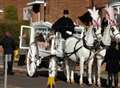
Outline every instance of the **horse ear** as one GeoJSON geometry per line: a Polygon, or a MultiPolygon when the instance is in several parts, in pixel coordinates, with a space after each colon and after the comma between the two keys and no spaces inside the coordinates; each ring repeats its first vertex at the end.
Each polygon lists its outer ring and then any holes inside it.
{"type": "Polygon", "coordinates": [[[99,13],[99,10],[96,10],[97,13],[99,13]]]}
{"type": "Polygon", "coordinates": [[[98,23],[100,26],[101,24],[101,18],[99,16],[98,23]]]}
{"type": "Polygon", "coordinates": [[[96,11],[96,7],[94,5],[93,10],[94,11],[96,11]]]}

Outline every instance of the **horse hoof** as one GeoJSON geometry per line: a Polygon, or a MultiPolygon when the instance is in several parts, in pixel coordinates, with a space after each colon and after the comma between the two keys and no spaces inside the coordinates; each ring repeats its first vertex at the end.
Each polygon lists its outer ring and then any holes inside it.
{"type": "Polygon", "coordinates": [[[80,81],[80,85],[83,85],[83,82],[80,81]]]}
{"type": "Polygon", "coordinates": [[[70,83],[70,80],[67,80],[67,83],[70,83]]]}
{"type": "Polygon", "coordinates": [[[89,87],[90,85],[90,87],[94,85],[90,84],[88,84],[89,87]]]}
{"type": "Polygon", "coordinates": [[[101,83],[99,83],[96,85],[100,88],[101,87],[101,83]]]}
{"type": "Polygon", "coordinates": [[[92,88],[97,88],[96,84],[91,85],[94,87],[92,88]]]}
{"type": "Polygon", "coordinates": [[[85,88],[86,84],[85,85],[84,83],[80,85],[80,88],[85,88]]]}
{"type": "Polygon", "coordinates": [[[101,88],[101,84],[100,84],[96,86],[100,87],[98,88],[101,88]]]}
{"type": "Polygon", "coordinates": [[[94,84],[91,82],[89,82],[88,85],[90,85],[90,86],[94,84]]]}
{"type": "Polygon", "coordinates": [[[74,84],[76,82],[72,80],[71,83],[72,84],[74,84]]]}
{"type": "Polygon", "coordinates": [[[82,84],[81,83],[80,88],[84,88],[84,85],[82,84]]]}
{"type": "Polygon", "coordinates": [[[91,88],[99,88],[97,86],[93,84],[92,84],[87,85],[91,88]]]}
{"type": "Polygon", "coordinates": [[[94,80],[93,85],[96,85],[96,82],[94,80]]]}

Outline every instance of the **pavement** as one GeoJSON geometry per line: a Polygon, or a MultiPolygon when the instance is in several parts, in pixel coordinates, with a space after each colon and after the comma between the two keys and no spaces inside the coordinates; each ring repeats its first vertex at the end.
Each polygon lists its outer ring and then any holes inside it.
{"type": "MultiPolygon", "coordinates": [[[[26,70],[26,65],[22,66],[18,66],[17,63],[18,62],[14,62],[13,67],[13,72],[15,72],[15,74],[20,73],[27,73],[26,70]]],[[[3,63],[0,62],[0,69],[3,69],[4,67],[3,63]]]]}

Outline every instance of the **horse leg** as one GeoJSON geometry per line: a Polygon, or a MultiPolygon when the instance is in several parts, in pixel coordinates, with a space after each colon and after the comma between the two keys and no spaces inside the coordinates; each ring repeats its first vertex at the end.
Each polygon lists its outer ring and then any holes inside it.
{"type": "Polygon", "coordinates": [[[71,80],[71,83],[75,83],[74,79],[74,75],[75,65],[76,65],[75,62],[71,61],[70,63],[71,69],[70,67],[71,71],[71,75],[70,73],[71,80]]]}
{"type": "Polygon", "coordinates": [[[80,85],[84,84],[83,83],[83,79],[84,67],[84,59],[85,58],[81,57],[80,62],[80,78],[79,82],[80,80],[80,85]]]}
{"type": "Polygon", "coordinates": [[[92,68],[93,72],[92,70],[93,77],[93,81],[94,85],[96,84],[97,74],[97,69],[98,71],[97,66],[97,61],[94,61],[93,64],[92,68]]]}
{"type": "Polygon", "coordinates": [[[89,61],[88,66],[88,80],[89,84],[92,84],[92,70],[93,58],[89,61]]]}
{"type": "Polygon", "coordinates": [[[75,65],[76,65],[73,61],[70,66],[71,66],[71,83],[75,83],[74,78],[75,65]]]}
{"type": "Polygon", "coordinates": [[[98,73],[97,71],[98,76],[97,81],[98,86],[101,86],[100,78],[101,70],[101,65],[103,60],[102,59],[98,59],[97,61],[98,73]]]}
{"type": "Polygon", "coordinates": [[[74,78],[74,72],[72,68],[71,73],[71,83],[75,84],[73,83],[75,83],[74,78]]]}
{"type": "Polygon", "coordinates": [[[68,62],[68,60],[66,60],[65,63],[66,70],[67,82],[70,83],[70,70],[68,62]]]}

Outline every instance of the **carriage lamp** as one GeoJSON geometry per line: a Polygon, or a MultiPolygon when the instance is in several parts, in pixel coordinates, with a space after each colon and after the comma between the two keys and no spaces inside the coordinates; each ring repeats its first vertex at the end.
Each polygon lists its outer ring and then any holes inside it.
{"type": "Polygon", "coordinates": [[[45,4],[46,2],[46,0],[29,0],[29,3],[27,5],[33,6],[32,7],[33,12],[37,13],[41,10],[40,9],[41,4],[45,4]]]}
{"type": "Polygon", "coordinates": [[[33,4],[32,10],[34,11],[32,12],[38,13],[40,10],[40,4],[33,4]]]}

